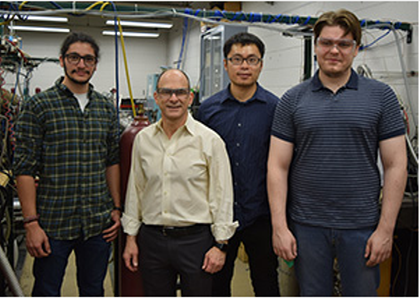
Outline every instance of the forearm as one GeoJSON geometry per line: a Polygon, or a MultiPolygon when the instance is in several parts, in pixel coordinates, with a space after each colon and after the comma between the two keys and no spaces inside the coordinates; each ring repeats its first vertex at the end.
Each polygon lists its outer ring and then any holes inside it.
{"type": "Polygon", "coordinates": [[[278,230],[282,228],[287,228],[286,206],[287,198],[287,178],[288,174],[287,170],[280,169],[278,166],[268,165],[267,182],[267,190],[273,228],[274,230],[278,230]]]}
{"type": "Polygon", "coordinates": [[[23,217],[37,216],[36,201],[36,191],[35,180],[32,176],[28,175],[19,175],[16,179],[17,189],[19,200],[21,204],[22,211],[23,217]]]}
{"type": "Polygon", "coordinates": [[[406,153],[405,140],[404,136],[400,136],[380,142],[380,152],[384,170],[384,178],[382,204],[380,220],[377,228],[385,231],[391,235],[394,229],[402,201],[407,179],[407,157],[406,153]]]}
{"type": "Polygon", "coordinates": [[[107,183],[109,190],[114,202],[114,206],[119,207],[121,207],[121,203],[120,174],[120,164],[116,164],[111,166],[107,167],[106,172],[106,177],[107,183]]]}
{"type": "Polygon", "coordinates": [[[407,173],[405,165],[389,167],[384,174],[384,179],[383,192],[381,214],[379,223],[377,227],[391,233],[394,231],[395,226],[398,215],[401,205],[406,184],[407,177],[407,173]]]}

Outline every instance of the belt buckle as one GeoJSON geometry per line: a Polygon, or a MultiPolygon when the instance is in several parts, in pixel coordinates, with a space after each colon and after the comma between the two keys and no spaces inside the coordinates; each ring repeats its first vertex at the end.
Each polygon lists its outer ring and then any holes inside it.
{"type": "Polygon", "coordinates": [[[168,236],[168,234],[167,230],[171,230],[175,228],[172,226],[163,226],[162,228],[162,232],[164,236],[168,236]]]}

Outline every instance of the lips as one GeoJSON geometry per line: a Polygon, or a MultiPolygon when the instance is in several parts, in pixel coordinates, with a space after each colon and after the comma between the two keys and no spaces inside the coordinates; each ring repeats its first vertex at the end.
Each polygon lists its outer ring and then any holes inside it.
{"type": "Polygon", "coordinates": [[[249,78],[250,76],[251,78],[251,74],[249,74],[245,73],[247,74],[241,73],[237,75],[240,76],[238,77],[245,79],[249,78]]]}

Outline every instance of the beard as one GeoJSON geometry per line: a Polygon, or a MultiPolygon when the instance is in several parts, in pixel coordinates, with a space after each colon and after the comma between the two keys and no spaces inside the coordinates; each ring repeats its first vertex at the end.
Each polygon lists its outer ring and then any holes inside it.
{"type": "Polygon", "coordinates": [[[93,75],[94,74],[87,71],[85,72],[90,75],[87,79],[82,81],[76,79],[71,75],[77,72],[77,69],[73,70],[70,73],[68,70],[65,64],[64,65],[64,69],[66,77],[71,81],[76,84],[80,85],[84,85],[88,83],[93,75]]]}

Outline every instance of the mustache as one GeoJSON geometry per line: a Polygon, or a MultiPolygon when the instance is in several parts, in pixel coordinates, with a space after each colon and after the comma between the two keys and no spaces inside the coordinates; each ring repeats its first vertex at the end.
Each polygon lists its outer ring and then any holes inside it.
{"type": "Polygon", "coordinates": [[[90,74],[90,72],[86,70],[72,70],[71,73],[72,74],[82,71],[87,74],[90,74]]]}

